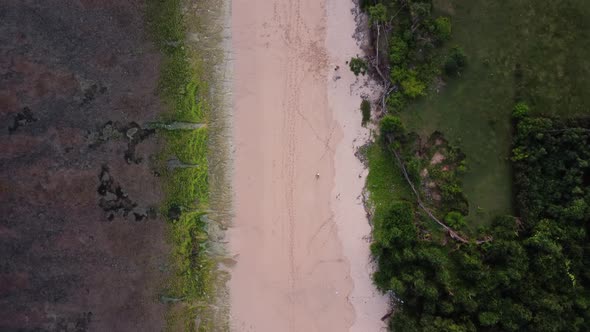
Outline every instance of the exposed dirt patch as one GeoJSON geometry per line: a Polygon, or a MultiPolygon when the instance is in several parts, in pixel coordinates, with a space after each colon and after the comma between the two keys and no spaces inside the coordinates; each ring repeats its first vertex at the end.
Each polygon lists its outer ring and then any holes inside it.
{"type": "Polygon", "coordinates": [[[435,165],[439,164],[444,161],[445,157],[443,154],[438,151],[436,151],[430,161],[430,165],[435,165]]]}
{"type": "Polygon", "coordinates": [[[159,56],[145,32],[143,1],[0,1],[0,127],[0,199],[0,331],[158,331],[163,330],[165,305],[157,301],[160,283],[165,276],[169,249],[165,241],[165,223],[155,209],[164,197],[160,181],[148,161],[160,150],[161,142],[154,130],[144,128],[143,124],[157,120],[163,108],[155,93],[159,72],[159,56]]]}

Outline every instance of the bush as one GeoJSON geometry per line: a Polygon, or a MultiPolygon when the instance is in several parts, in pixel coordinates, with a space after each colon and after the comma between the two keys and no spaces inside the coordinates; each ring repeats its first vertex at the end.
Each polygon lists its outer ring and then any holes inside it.
{"type": "Polygon", "coordinates": [[[370,120],[371,114],[371,106],[369,101],[365,99],[363,99],[361,103],[360,107],[362,114],[362,126],[365,126],[368,121],[370,120]]]}
{"type": "Polygon", "coordinates": [[[466,65],[467,58],[463,51],[460,47],[453,47],[445,63],[445,71],[447,75],[454,76],[459,74],[466,65]]]}
{"type": "Polygon", "coordinates": [[[416,72],[411,69],[405,79],[401,82],[401,86],[404,94],[408,97],[412,98],[416,98],[425,95],[426,86],[424,82],[420,81],[416,76],[416,72]]]}
{"type": "Polygon", "coordinates": [[[388,111],[391,113],[399,111],[406,105],[406,101],[405,98],[401,92],[395,92],[390,94],[387,98],[386,103],[388,111]]]}
{"type": "Polygon", "coordinates": [[[402,64],[406,60],[408,52],[408,44],[400,37],[396,36],[391,40],[389,54],[389,59],[391,63],[397,65],[402,64]]]}
{"type": "Polygon", "coordinates": [[[390,76],[392,82],[398,83],[402,81],[408,76],[408,70],[404,68],[399,66],[395,66],[391,69],[390,76]]]}
{"type": "Polygon", "coordinates": [[[434,21],[437,38],[438,38],[440,42],[450,39],[452,28],[451,22],[449,18],[447,17],[439,17],[434,21]]]}
{"type": "Polygon", "coordinates": [[[464,216],[459,212],[455,211],[451,211],[445,216],[444,220],[446,224],[450,227],[454,229],[461,229],[465,227],[466,225],[466,221],[465,223],[464,216]]]}
{"type": "Polygon", "coordinates": [[[365,75],[367,71],[368,66],[366,62],[362,59],[358,57],[355,57],[350,59],[349,65],[352,72],[357,76],[360,74],[365,75]]]}
{"type": "Polygon", "coordinates": [[[382,138],[394,139],[401,136],[405,134],[405,129],[399,117],[391,115],[387,115],[383,117],[380,123],[380,134],[382,138]]]}
{"type": "Polygon", "coordinates": [[[522,102],[518,102],[513,108],[512,117],[516,119],[521,119],[527,116],[528,115],[530,110],[529,107],[526,103],[522,102]]]}

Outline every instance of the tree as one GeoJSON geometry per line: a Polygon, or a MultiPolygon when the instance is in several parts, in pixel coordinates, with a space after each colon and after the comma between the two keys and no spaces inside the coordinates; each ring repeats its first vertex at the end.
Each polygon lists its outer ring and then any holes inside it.
{"type": "Polygon", "coordinates": [[[387,115],[383,117],[380,123],[380,134],[383,139],[393,140],[397,137],[399,137],[405,134],[405,129],[402,123],[400,118],[392,115],[387,115]]]}
{"type": "Polygon", "coordinates": [[[368,7],[369,19],[369,24],[371,25],[382,24],[387,21],[387,12],[386,8],[382,3],[378,3],[378,4],[368,7]]]}
{"type": "Polygon", "coordinates": [[[410,1],[410,14],[414,25],[420,22],[426,18],[430,16],[432,6],[430,2],[410,1]]]}
{"type": "Polygon", "coordinates": [[[445,63],[445,72],[450,76],[458,75],[465,66],[466,66],[467,58],[463,50],[459,47],[453,47],[450,52],[445,63]]]}
{"type": "Polygon", "coordinates": [[[498,313],[490,312],[483,312],[478,315],[479,319],[479,322],[484,326],[492,326],[499,322],[500,320],[500,316],[498,313]]]}

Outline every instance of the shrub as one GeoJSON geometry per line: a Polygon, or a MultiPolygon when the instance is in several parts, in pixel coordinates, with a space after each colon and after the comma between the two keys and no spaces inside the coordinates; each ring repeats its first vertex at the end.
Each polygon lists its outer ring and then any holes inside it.
{"type": "Polygon", "coordinates": [[[398,92],[391,93],[387,98],[386,103],[388,111],[391,113],[399,111],[405,106],[406,102],[406,101],[402,93],[398,91],[398,92]]]}
{"type": "Polygon", "coordinates": [[[365,126],[368,121],[370,120],[371,112],[371,106],[369,101],[365,99],[363,99],[361,103],[360,107],[362,114],[362,126],[365,126]]]}
{"type": "Polygon", "coordinates": [[[463,51],[460,47],[453,47],[445,63],[445,71],[447,75],[453,76],[459,74],[464,67],[466,66],[466,62],[467,58],[463,51]]]}
{"type": "Polygon", "coordinates": [[[527,116],[528,115],[530,110],[529,107],[526,103],[522,102],[518,102],[513,108],[512,117],[516,119],[521,119],[527,116]]]}
{"type": "Polygon", "coordinates": [[[408,52],[408,44],[400,37],[397,36],[391,39],[389,54],[389,59],[391,63],[397,65],[402,64],[406,60],[408,52]]]}
{"type": "Polygon", "coordinates": [[[450,19],[447,17],[438,17],[434,22],[437,37],[441,42],[449,39],[451,35],[452,27],[450,19]]]}
{"type": "Polygon", "coordinates": [[[424,82],[420,81],[416,76],[416,72],[411,69],[405,79],[401,82],[401,86],[404,94],[408,97],[412,98],[416,98],[425,95],[426,86],[424,82]]]}
{"type": "Polygon", "coordinates": [[[358,57],[355,57],[350,59],[349,65],[352,72],[357,76],[360,74],[365,75],[368,67],[366,62],[362,59],[358,57]]]}
{"type": "Polygon", "coordinates": [[[382,138],[387,138],[394,139],[401,136],[405,134],[405,129],[399,117],[391,115],[387,115],[380,121],[380,134],[382,138]]]}
{"type": "Polygon", "coordinates": [[[446,224],[450,227],[454,229],[460,229],[465,227],[466,225],[466,221],[465,223],[464,216],[459,212],[455,211],[451,211],[445,216],[444,220],[446,224]]]}
{"type": "Polygon", "coordinates": [[[400,66],[395,66],[391,69],[390,76],[390,77],[393,83],[394,82],[398,83],[404,80],[408,75],[408,70],[400,66]]]}

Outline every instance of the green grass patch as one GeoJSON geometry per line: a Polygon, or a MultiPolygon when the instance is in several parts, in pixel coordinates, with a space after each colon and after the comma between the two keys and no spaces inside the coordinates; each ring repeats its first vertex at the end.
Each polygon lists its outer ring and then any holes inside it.
{"type": "Polygon", "coordinates": [[[184,163],[198,166],[194,168],[179,168],[166,172],[167,184],[167,202],[166,207],[176,205],[188,208],[206,210],[208,206],[209,200],[208,171],[209,173],[207,156],[208,152],[208,132],[207,127],[192,131],[180,131],[164,133],[167,140],[167,148],[165,153],[166,159],[177,158],[184,163]]]}
{"type": "MultiPolygon", "coordinates": [[[[215,313],[213,307],[216,283],[216,265],[209,251],[210,243],[208,232],[209,188],[208,146],[209,142],[209,132],[207,127],[191,131],[160,131],[166,142],[160,158],[162,162],[176,158],[185,164],[198,165],[193,168],[181,168],[163,171],[166,194],[166,199],[162,207],[163,213],[168,217],[170,242],[172,246],[170,275],[161,297],[169,306],[167,317],[167,331],[210,331],[220,324],[215,322],[215,313]]],[[[167,108],[160,120],[164,122],[177,121],[199,123],[207,123],[209,108],[207,100],[208,85],[203,78],[204,62],[199,55],[189,50],[185,42],[186,29],[185,25],[188,18],[183,16],[182,0],[147,0],[147,15],[151,34],[162,55],[161,73],[159,84],[159,93],[167,108]]]]}
{"type": "Polygon", "coordinates": [[[464,177],[464,191],[470,203],[469,222],[488,223],[495,215],[512,213],[510,160],[511,130],[510,118],[515,100],[525,100],[534,110],[535,114],[542,114],[569,117],[579,116],[590,110],[590,94],[586,93],[590,86],[590,2],[582,0],[562,1],[538,0],[524,0],[504,2],[489,0],[438,0],[433,2],[440,15],[451,16],[453,23],[452,39],[447,43],[448,47],[459,45],[467,56],[467,66],[459,78],[448,81],[439,93],[433,92],[401,114],[406,126],[426,137],[436,130],[442,131],[451,144],[459,146],[467,156],[468,171],[464,177]]]}
{"type": "Polygon", "coordinates": [[[147,8],[148,14],[149,28],[156,43],[163,55],[159,88],[163,99],[167,104],[169,111],[162,115],[164,120],[171,121],[202,122],[206,120],[206,111],[205,94],[207,90],[206,82],[199,80],[199,74],[203,67],[198,59],[191,58],[187,47],[184,42],[186,30],[184,24],[184,19],[182,15],[182,0],[149,0],[147,8]]]}
{"type": "Polygon", "coordinates": [[[392,154],[383,150],[379,143],[375,142],[370,145],[366,151],[369,168],[369,172],[367,178],[366,187],[369,192],[369,206],[374,209],[372,220],[373,223],[379,223],[386,212],[390,210],[393,205],[402,201],[414,202],[414,198],[410,188],[402,175],[397,162],[392,154]]]}
{"type": "Polygon", "coordinates": [[[172,222],[171,235],[173,247],[172,260],[174,268],[174,273],[169,279],[166,291],[166,297],[171,299],[180,300],[181,305],[171,307],[168,314],[168,330],[176,330],[180,328],[186,331],[197,331],[196,321],[199,321],[198,331],[210,331],[214,324],[211,320],[212,315],[208,315],[210,297],[213,292],[215,263],[208,253],[208,240],[206,214],[201,212],[192,211],[183,213],[178,220],[172,222]]]}

